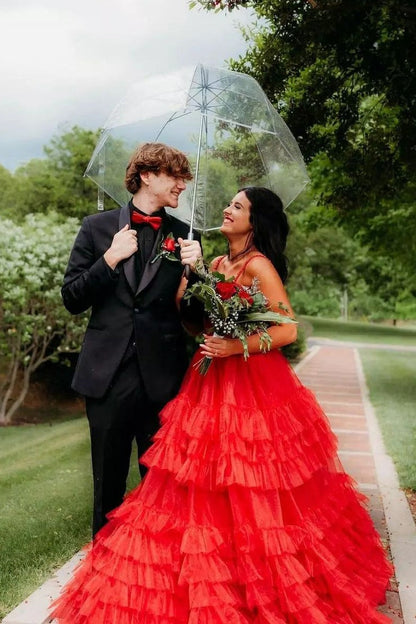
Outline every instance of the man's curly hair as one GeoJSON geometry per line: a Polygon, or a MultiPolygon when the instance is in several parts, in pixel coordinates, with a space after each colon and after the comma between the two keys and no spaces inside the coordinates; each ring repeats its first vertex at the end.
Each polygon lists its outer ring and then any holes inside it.
{"type": "Polygon", "coordinates": [[[163,172],[171,176],[191,180],[193,176],[190,169],[190,164],[185,154],[175,148],[166,145],[162,143],[145,143],[138,146],[131,158],[126,168],[125,185],[130,194],[134,194],[138,191],[141,185],[140,173],[151,171],[157,174],[163,172]]]}

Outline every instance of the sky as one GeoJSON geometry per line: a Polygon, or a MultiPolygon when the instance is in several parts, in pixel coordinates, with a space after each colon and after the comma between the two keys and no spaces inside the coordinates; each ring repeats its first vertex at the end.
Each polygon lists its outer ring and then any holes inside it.
{"type": "Polygon", "coordinates": [[[131,84],[151,76],[172,71],[201,62],[215,67],[225,67],[227,60],[242,55],[247,48],[238,25],[248,25],[254,18],[247,8],[232,12],[208,13],[198,8],[189,9],[188,0],[0,0],[0,164],[12,171],[31,159],[43,156],[43,147],[55,135],[76,125],[94,130],[100,127],[131,84]]]}

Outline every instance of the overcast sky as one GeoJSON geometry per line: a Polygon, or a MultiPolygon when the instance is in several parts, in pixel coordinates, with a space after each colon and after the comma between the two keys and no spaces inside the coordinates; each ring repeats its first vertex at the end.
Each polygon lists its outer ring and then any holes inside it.
{"type": "Polygon", "coordinates": [[[130,84],[152,74],[157,74],[202,62],[224,68],[226,59],[238,57],[246,48],[238,24],[249,24],[251,15],[248,10],[240,9],[230,14],[223,12],[216,14],[188,8],[188,0],[0,0],[0,164],[12,170],[32,158],[43,156],[42,147],[57,133],[76,124],[93,129],[99,128],[130,84]]]}

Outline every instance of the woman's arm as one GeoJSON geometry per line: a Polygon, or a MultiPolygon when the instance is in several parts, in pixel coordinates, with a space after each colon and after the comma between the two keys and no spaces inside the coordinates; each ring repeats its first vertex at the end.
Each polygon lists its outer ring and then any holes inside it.
{"type": "MultiPolygon", "coordinates": [[[[293,318],[294,314],[281,279],[270,261],[263,257],[258,257],[248,264],[244,276],[244,282],[249,285],[256,276],[259,280],[259,287],[269,302],[270,309],[293,318]],[[280,308],[282,303],[287,310],[280,308]]],[[[206,335],[201,350],[202,354],[208,357],[227,357],[231,355],[244,354],[242,340],[224,338],[206,335]]],[[[297,336],[297,325],[289,323],[271,326],[267,331],[271,339],[271,349],[275,349],[294,342],[297,336]]],[[[262,351],[259,335],[253,334],[247,338],[248,353],[258,353],[262,351]]]]}

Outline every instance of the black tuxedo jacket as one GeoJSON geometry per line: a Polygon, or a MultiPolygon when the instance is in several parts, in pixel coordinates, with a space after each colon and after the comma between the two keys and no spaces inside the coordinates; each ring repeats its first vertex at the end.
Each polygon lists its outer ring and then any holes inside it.
{"type": "Polygon", "coordinates": [[[169,215],[165,215],[162,226],[157,234],[153,250],[139,283],[135,269],[134,255],[122,262],[113,270],[106,264],[103,255],[110,246],[114,235],[130,221],[130,208],[126,207],[88,216],[83,221],[71,252],[62,288],[62,295],[65,307],[74,315],[91,308],[91,314],[74,375],[72,386],[74,390],[88,397],[102,398],[114,377],[133,335],[136,343],[140,370],[145,388],[150,399],[164,404],[177,392],[187,366],[185,336],[175,301],[176,292],[183,272],[182,263],[160,258],[151,264],[150,260],[156,255],[165,236],[171,232],[175,238],[187,238],[188,225],[169,215]]]}

